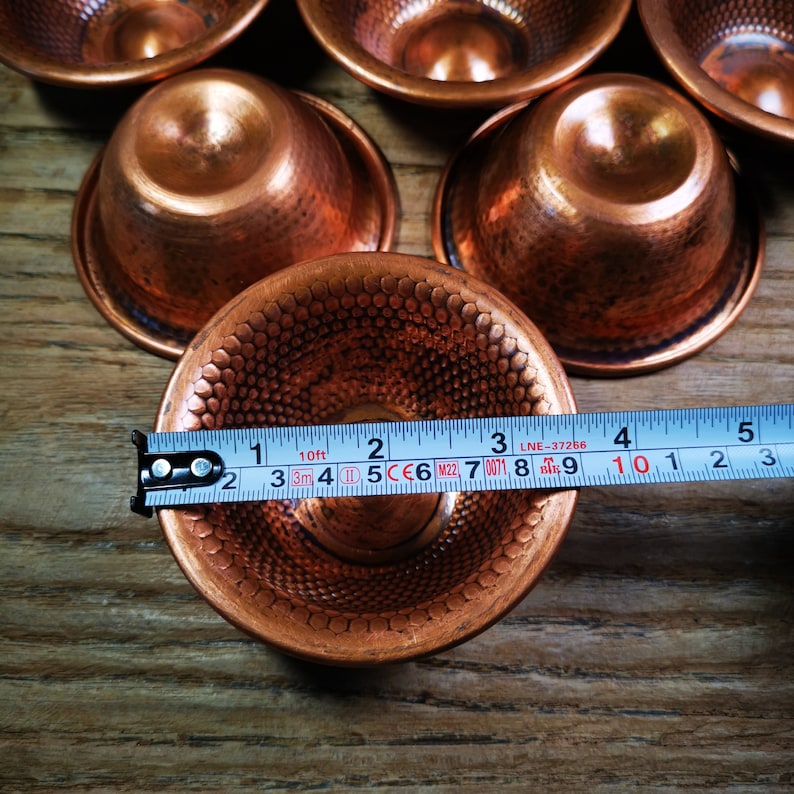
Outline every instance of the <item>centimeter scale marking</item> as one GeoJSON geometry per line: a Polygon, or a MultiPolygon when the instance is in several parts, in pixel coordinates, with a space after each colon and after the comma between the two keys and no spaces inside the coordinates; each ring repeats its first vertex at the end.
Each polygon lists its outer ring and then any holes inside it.
{"type": "Polygon", "coordinates": [[[132,509],[150,516],[152,508],[204,503],[483,490],[571,488],[593,486],[794,477],[794,404],[611,412],[546,416],[502,417],[192,431],[143,434],[135,430],[132,438],[138,449],[138,492],[131,500],[132,509]]]}

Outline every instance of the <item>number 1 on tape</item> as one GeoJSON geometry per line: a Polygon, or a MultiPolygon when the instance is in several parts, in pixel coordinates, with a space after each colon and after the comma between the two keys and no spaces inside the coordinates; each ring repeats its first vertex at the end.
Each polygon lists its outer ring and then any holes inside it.
{"type": "Polygon", "coordinates": [[[133,510],[150,516],[153,507],[172,507],[188,504],[479,490],[575,488],[585,486],[794,477],[794,404],[593,413],[546,416],[500,417],[170,432],[132,435],[138,450],[138,491],[130,502],[133,510]]]}

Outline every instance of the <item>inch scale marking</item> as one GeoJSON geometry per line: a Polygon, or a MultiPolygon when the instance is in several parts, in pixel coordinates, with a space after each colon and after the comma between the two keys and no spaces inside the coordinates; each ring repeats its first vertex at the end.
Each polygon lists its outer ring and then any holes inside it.
{"type": "Polygon", "coordinates": [[[153,507],[171,507],[189,504],[459,491],[522,489],[551,489],[632,484],[794,477],[794,404],[573,414],[549,416],[501,417],[172,432],[144,434],[135,430],[132,440],[138,448],[138,491],[131,501],[132,510],[151,516],[153,507]]]}

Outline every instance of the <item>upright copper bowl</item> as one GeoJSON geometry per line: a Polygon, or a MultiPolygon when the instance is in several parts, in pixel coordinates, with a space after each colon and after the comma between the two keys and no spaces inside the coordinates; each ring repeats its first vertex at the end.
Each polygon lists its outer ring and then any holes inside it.
{"type": "Polygon", "coordinates": [[[122,118],[108,145],[89,170],[78,195],[73,218],[73,252],[78,271],[89,296],[111,324],[145,348],[174,358],[212,314],[241,290],[276,269],[307,259],[338,252],[390,248],[394,238],[398,207],[396,188],[391,170],[374,142],[338,109],[315,97],[293,93],[261,78],[234,70],[202,69],[171,78],[150,89],[122,118]]]}
{"type": "MultiPolygon", "coordinates": [[[[361,253],[339,255],[293,266],[256,283],[218,313],[185,352],[165,389],[155,427],[161,431],[382,420],[413,420],[475,416],[568,413],[576,410],[570,387],[556,357],[532,323],[496,291],[461,272],[423,258],[397,254],[361,253]]],[[[178,563],[200,594],[229,621],[261,640],[290,654],[331,665],[374,665],[428,655],[461,642],[484,630],[521,600],[550,561],[571,522],[576,502],[576,491],[517,491],[227,504],[158,511],[159,520],[178,563]]]]}
{"type": "Polygon", "coordinates": [[[433,238],[436,256],[487,280],[519,304],[545,334],[569,371],[594,375],[625,375],[664,367],[702,350],[733,322],[749,300],[760,273],[763,238],[755,213],[749,210],[742,190],[737,210],[735,178],[722,143],[700,112],[676,92],[646,77],[608,74],[579,78],[532,105],[513,106],[494,115],[450,163],[439,184],[433,212],[433,238]]]}
{"type": "Polygon", "coordinates": [[[465,2],[383,0],[298,0],[298,7],[312,35],[339,64],[358,79],[376,89],[405,100],[440,107],[499,106],[538,95],[558,85],[587,68],[613,40],[622,26],[631,4],[630,0],[540,0],[519,0],[511,4],[469,0],[465,2]]]}
{"type": "Polygon", "coordinates": [[[0,0],[0,62],[35,79],[60,85],[105,87],[147,82],[180,72],[201,62],[234,40],[261,12],[268,0],[101,0],[0,0]]]}
{"type": "Polygon", "coordinates": [[[786,143],[794,143],[794,4],[788,0],[755,0],[751,2],[714,2],[710,0],[638,0],[640,15],[651,43],[672,75],[692,97],[718,116],[746,130],[786,143]]]}

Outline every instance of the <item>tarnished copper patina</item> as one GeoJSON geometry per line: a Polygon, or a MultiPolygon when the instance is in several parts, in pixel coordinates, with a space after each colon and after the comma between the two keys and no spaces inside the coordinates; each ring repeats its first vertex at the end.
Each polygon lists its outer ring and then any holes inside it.
{"type": "Polygon", "coordinates": [[[755,0],[751,2],[737,2],[726,0],[638,0],[640,15],[649,39],[667,68],[684,89],[716,115],[746,130],[789,144],[794,143],[794,4],[789,0],[755,0]]]}
{"type": "Polygon", "coordinates": [[[84,179],[74,209],[72,243],[77,270],[89,297],[112,324],[140,346],[174,358],[214,312],[244,288],[277,269],[303,260],[343,251],[388,250],[393,243],[398,217],[398,199],[393,174],[377,146],[353,121],[327,102],[306,94],[293,93],[259,77],[232,70],[204,69],[169,78],[148,91],[125,115],[84,179]]]}
{"type": "MultiPolygon", "coordinates": [[[[296,265],[256,283],[218,313],[185,352],[166,387],[156,421],[159,431],[575,412],[575,402],[562,366],[534,325],[496,290],[460,271],[424,258],[400,254],[350,253],[296,265]]],[[[291,655],[334,665],[377,665],[431,654],[469,639],[499,619],[526,595],[554,555],[572,519],[577,492],[517,490],[226,504],[159,511],[158,516],[169,545],[184,573],[203,597],[229,621],[260,640],[291,655]]]]}
{"type": "Polygon", "coordinates": [[[593,375],[624,375],[656,369],[675,363],[707,346],[734,321],[749,300],[760,274],[764,240],[757,213],[748,206],[746,191],[736,191],[736,177],[720,139],[696,107],[672,90],[643,76],[608,74],[579,78],[535,103],[509,107],[492,117],[448,165],[438,185],[432,218],[435,255],[488,281],[518,303],[545,334],[569,371],[593,375]]]}
{"type": "Polygon", "coordinates": [[[317,41],[344,68],[369,86],[401,99],[438,107],[495,107],[540,95],[584,70],[611,43],[623,25],[631,4],[630,0],[521,0],[508,4],[476,0],[411,2],[404,0],[296,0],[305,23],[317,41]]]}
{"type": "Polygon", "coordinates": [[[106,87],[149,82],[180,72],[198,64],[223,48],[249,26],[266,5],[267,0],[100,0],[0,0],[0,62],[37,80],[60,85],[106,87]]]}

